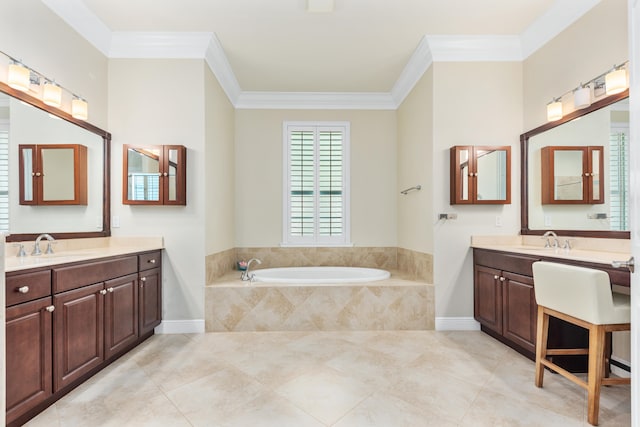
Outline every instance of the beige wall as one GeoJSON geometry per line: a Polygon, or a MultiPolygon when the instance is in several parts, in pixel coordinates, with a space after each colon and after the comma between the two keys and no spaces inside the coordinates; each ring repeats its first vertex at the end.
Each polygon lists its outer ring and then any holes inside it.
{"type": "Polygon", "coordinates": [[[397,176],[396,111],[352,111],[282,110],[236,110],[236,246],[241,247],[277,247],[282,241],[282,148],[283,144],[282,129],[283,121],[350,121],[351,139],[351,240],[355,246],[397,246],[396,231],[397,176]]]}
{"type": "Polygon", "coordinates": [[[205,255],[221,252],[235,247],[235,154],[234,141],[235,111],[209,67],[203,64],[205,80],[205,165],[204,194],[206,214],[206,238],[205,255]]]}
{"type": "Polygon", "coordinates": [[[575,88],[582,82],[586,82],[610,69],[614,64],[618,65],[628,59],[627,8],[627,0],[607,0],[601,2],[572,25],[527,58],[524,62],[524,132],[546,123],[546,105],[554,97],[558,97],[575,88]]]}
{"type": "Polygon", "coordinates": [[[433,106],[433,67],[430,67],[416,85],[397,111],[398,123],[398,186],[401,190],[417,185],[421,185],[423,189],[403,195],[397,193],[398,213],[397,229],[399,247],[432,255],[434,246],[433,235],[433,226],[435,215],[433,209],[433,193],[436,182],[443,182],[442,179],[434,179],[433,166],[433,106]]]}
{"type": "Polygon", "coordinates": [[[492,62],[488,63],[437,63],[433,65],[434,99],[433,137],[434,147],[432,156],[434,196],[433,213],[458,213],[458,219],[436,222],[435,218],[430,218],[434,223],[434,283],[436,287],[436,317],[473,317],[473,276],[472,255],[469,245],[471,235],[502,234],[517,234],[519,227],[519,135],[522,129],[522,64],[518,62],[492,62]],[[508,145],[512,146],[511,161],[511,205],[449,205],[449,148],[455,145],[508,145]],[[496,217],[500,217],[503,226],[496,227],[496,217]]]}
{"type": "Polygon", "coordinates": [[[86,98],[89,104],[89,122],[105,129],[107,125],[107,58],[57,16],[39,0],[2,0],[0,7],[0,50],[22,61],[27,65],[55,81],[70,91],[86,98]]]}
{"type": "Polygon", "coordinates": [[[205,69],[201,60],[116,59],[109,62],[109,130],[113,133],[112,150],[112,215],[120,217],[120,227],[112,230],[112,235],[155,236],[164,236],[165,252],[163,259],[163,320],[203,319],[205,228],[205,89],[204,81],[205,69]],[[141,145],[157,145],[161,144],[182,145],[187,146],[187,206],[139,206],[122,204],[122,144],[141,145]],[[181,84],[167,84],[178,80],[181,84]]]}

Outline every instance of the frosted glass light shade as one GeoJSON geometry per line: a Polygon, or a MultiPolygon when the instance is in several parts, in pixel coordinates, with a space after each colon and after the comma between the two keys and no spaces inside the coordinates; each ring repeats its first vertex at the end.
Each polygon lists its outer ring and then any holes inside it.
{"type": "Polygon", "coordinates": [[[87,102],[81,99],[73,99],[71,105],[71,113],[74,118],[81,120],[87,120],[88,116],[88,106],[87,102]]]}
{"type": "Polygon", "coordinates": [[[562,102],[560,101],[556,101],[549,103],[547,106],[547,120],[550,121],[555,121],[559,120],[563,117],[562,108],[562,102]]]}
{"type": "Polygon", "coordinates": [[[55,107],[59,108],[61,104],[62,96],[62,92],[61,87],[51,82],[44,83],[42,99],[45,104],[55,107]]]}
{"type": "Polygon", "coordinates": [[[582,109],[591,106],[591,91],[589,86],[583,86],[574,91],[573,97],[574,103],[574,109],[582,109]]]}
{"type": "Polygon", "coordinates": [[[29,90],[30,78],[30,73],[29,69],[19,64],[10,64],[8,68],[8,75],[7,84],[14,89],[26,92],[29,90]]]}
{"type": "Polygon", "coordinates": [[[617,70],[612,71],[605,76],[605,80],[606,94],[611,95],[623,92],[627,88],[626,69],[622,68],[617,70]]]}

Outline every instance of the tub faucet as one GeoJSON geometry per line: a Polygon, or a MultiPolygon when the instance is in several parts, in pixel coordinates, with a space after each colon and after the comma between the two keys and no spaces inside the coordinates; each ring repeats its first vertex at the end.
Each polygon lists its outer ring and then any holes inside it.
{"type": "Polygon", "coordinates": [[[258,264],[262,264],[260,260],[256,258],[251,258],[247,263],[246,270],[243,271],[241,275],[241,280],[246,281],[253,281],[254,275],[256,274],[251,274],[250,271],[250,267],[252,262],[254,261],[258,263],[258,264]]]}
{"type": "Polygon", "coordinates": [[[31,254],[33,256],[37,256],[42,254],[42,252],[39,245],[41,240],[45,237],[48,241],[48,243],[47,248],[45,252],[47,254],[51,254],[53,253],[52,244],[55,240],[50,234],[40,234],[36,239],[33,251],[31,254]]]}
{"type": "Polygon", "coordinates": [[[546,239],[545,248],[552,248],[550,247],[556,248],[556,249],[560,247],[560,243],[559,242],[558,237],[555,232],[551,231],[546,231],[541,238],[546,239]],[[550,242],[550,237],[553,237],[553,243],[550,242]]]}

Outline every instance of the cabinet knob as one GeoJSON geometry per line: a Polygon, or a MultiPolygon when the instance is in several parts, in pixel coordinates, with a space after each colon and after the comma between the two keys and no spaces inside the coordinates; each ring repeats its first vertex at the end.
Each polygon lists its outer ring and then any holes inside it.
{"type": "Polygon", "coordinates": [[[30,289],[29,286],[22,286],[17,289],[17,292],[24,294],[28,293],[30,289]]]}
{"type": "Polygon", "coordinates": [[[36,172],[35,175],[36,177],[40,177],[42,174],[40,172],[36,172]]]}
{"type": "Polygon", "coordinates": [[[52,312],[55,310],[55,306],[52,305],[47,307],[46,306],[45,310],[51,313],[52,312]]]}
{"type": "Polygon", "coordinates": [[[590,173],[586,172],[585,175],[585,177],[589,177],[590,175],[590,173]]]}
{"type": "Polygon", "coordinates": [[[494,275],[494,279],[496,280],[500,277],[498,275],[494,275]]]}
{"type": "Polygon", "coordinates": [[[502,282],[506,281],[505,280],[505,277],[500,277],[499,281],[500,280],[502,282]]]}
{"type": "Polygon", "coordinates": [[[109,287],[108,289],[107,287],[107,291],[110,293],[113,293],[114,292],[114,288],[113,287],[109,287]]]}
{"type": "Polygon", "coordinates": [[[144,282],[148,279],[146,277],[142,277],[139,279],[143,282],[144,282]]]}
{"type": "Polygon", "coordinates": [[[156,262],[156,260],[155,259],[151,259],[147,261],[149,262],[147,263],[155,264],[156,262]]]}
{"type": "Polygon", "coordinates": [[[101,290],[98,292],[102,295],[106,295],[107,291],[108,290],[103,290],[105,289],[101,290]]]}
{"type": "Polygon", "coordinates": [[[166,173],[165,171],[163,174],[164,177],[167,177],[168,175],[167,171],[166,173]]]}

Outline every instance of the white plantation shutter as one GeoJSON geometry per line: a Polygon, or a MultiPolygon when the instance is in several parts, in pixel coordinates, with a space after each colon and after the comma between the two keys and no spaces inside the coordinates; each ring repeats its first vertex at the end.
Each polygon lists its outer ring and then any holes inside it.
{"type": "Polygon", "coordinates": [[[348,228],[348,157],[349,127],[348,123],[329,124],[284,122],[285,167],[284,192],[283,244],[316,246],[321,245],[343,245],[349,243],[348,228]]]}
{"type": "Polygon", "coordinates": [[[611,129],[609,145],[609,162],[610,212],[610,230],[628,231],[630,226],[628,217],[629,207],[629,143],[629,131],[628,126],[619,126],[614,124],[611,129]]]}
{"type": "Polygon", "coordinates": [[[0,231],[9,232],[9,138],[8,125],[0,124],[0,231]]]}

